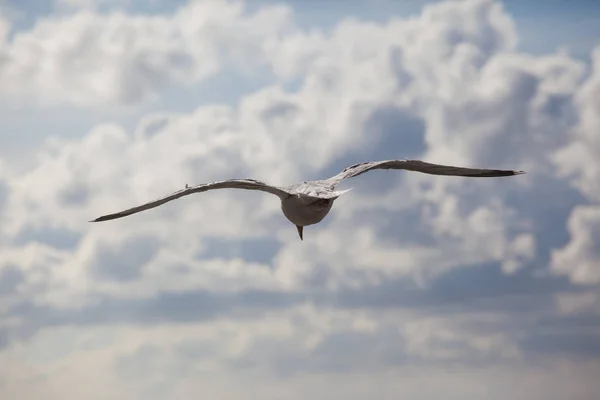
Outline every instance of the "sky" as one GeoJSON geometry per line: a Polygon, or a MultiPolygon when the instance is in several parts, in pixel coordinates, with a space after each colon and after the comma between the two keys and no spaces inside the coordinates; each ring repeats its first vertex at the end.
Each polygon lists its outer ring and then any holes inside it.
{"type": "Polygon", "coordinates": [[[600,3],[591,0],[565,1],[470,0],[452,1],[282,1],[0,0],[0,399],[152,399],[344,399],[595,399],[600,388],[600,121],[600,3]],[[188,185],[232,178],[252,178],[278,185],[325,178],[356,162],[401,158],[473,167],[527,170],[518,177],[479,179],[434,176],[404,171],[374,171],[346,181],[340,189],[355,189],[336,200],[332,211],[320,224],[304,228],[304,241],[281,213],[279,199],[261,192],[224,190],[190,196],[149,211],[106,223],[90,224],[91,219],[161,197],[188,185]]]}

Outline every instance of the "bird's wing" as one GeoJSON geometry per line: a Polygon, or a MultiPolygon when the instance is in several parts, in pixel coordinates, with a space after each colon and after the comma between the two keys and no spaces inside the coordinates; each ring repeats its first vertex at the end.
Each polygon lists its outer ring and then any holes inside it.
{"type": "Polygon", "coordinates": [[[348,167],[338,174],[324,181],[331,183],[334,187],[344,180],[350,178],[354,177],[374,169],[400,169],[425,173],[435,175],[457,176],[470,177],[499,177],[517,175],[526,173],[524,171],[506,170],[469,168],[444,165],[429,163],[418,160],[387,160],[383,161],[379,161],[359,163],[348,167]]]}
{"type": "Polygon", "coordinates": [[[210,190],[231,188],[236,189],[257,190],[267,192],[276,195],[282,199],[290,195],[285,189],[269,185],[259,181],[248,179],[230,179],[232,180],[221,181],[187,187],[163,198],[135,207],[119,212],[102,216],[90,222],[98,222],[120,218],[149,209],[157,207],[168,202],[191,194],[204,192],[210,190]]]}

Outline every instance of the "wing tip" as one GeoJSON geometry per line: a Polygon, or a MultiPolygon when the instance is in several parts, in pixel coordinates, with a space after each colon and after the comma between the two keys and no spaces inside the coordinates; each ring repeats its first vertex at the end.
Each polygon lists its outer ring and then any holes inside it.
{"type": "Polygon", "coordinates": [[[526,174],[526,172],[524,171],[518,170],[520,171],[513,171],[513,175],[517,175],[526,174]]]}
{"type": "Polygon", "coordinates": [[[107,216],[102,216],[92,220],[88,221],[89,223],[100,222],[105,221],[110,219],[112,219],[107,216]]]}

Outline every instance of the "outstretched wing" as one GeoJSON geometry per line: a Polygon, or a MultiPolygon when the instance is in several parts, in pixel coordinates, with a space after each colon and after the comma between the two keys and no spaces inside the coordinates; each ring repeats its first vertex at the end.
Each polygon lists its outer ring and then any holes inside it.
{"type": "Polygon", "coordinates": [[[457,176],[470,177],[499,177],[517,175],[526,173],[523,171],[488,169],[467,168],[429,163],[418,160],[387,160],[383,161],[379,161],[359,163],[348,167],[338,174],[326,180],[334,187],[344,180],[350,178],[354,177],[374,169],[400,169],[425,173],[435,175],[457,176]]]}
{"type": "Polygon", "coordinates": [[[168,202],[190,194],[203,192],[216,189],[234,189],[257,190],[267,192],[276,195],[282,199],[290,195],[290,193],[284,189],[266,184],[262,182],[250,179],[230,179],[232,180],[221,181],[187,187],[163,198],[135,207],[115,213],[102,216],[89,222],[98,222],[120,218],[149,209],[157,207],[168,202]]]}

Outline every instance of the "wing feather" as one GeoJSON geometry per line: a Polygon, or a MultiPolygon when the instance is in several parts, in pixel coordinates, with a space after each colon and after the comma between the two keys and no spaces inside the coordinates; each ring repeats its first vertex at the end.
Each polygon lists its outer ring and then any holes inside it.
{"type": "Polygon", "coordinates": [[[165,197],[149,202],[145,204],[115,213],[102,216],[89,222],[100,222],[124,217],[136,213],[157,207],[173,200],[192,194],[218,189],[235,189],[256,190],[271,193],[283,199],[291,194],[284,189],[255,180],[249,179],[230,179],[232,180],[221,181],[193,186],[186,186],[186,188],[175,192],[165,197]]]}
{"type": "Polygon", "coordinates": [[[335,186],[344,180],[350,178],[355,177],[371,170],[378,169],[399,169],[419,172],[428,174],[437,175],[473,177],[500,177],[524,174],[524,171],[489,169],[470,168],[436,164],[426,162],[418,160],[386,160],[384,161],[378,161],[359,163],[348,167],[338,174],[326,180],[335,186]]]}

